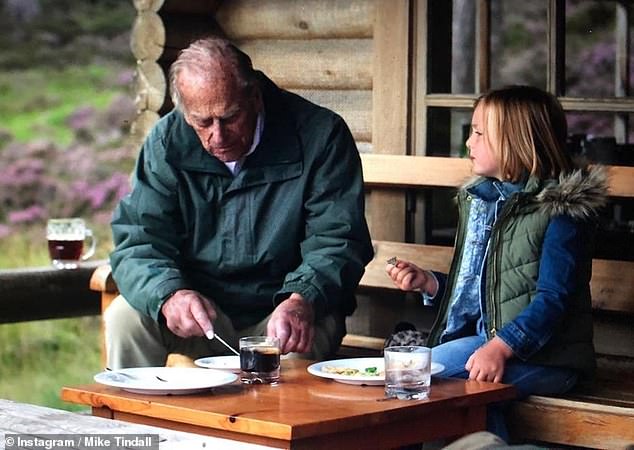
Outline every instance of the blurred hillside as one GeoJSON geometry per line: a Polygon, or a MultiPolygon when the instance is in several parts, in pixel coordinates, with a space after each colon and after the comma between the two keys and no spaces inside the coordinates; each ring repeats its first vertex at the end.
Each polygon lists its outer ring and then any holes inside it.
{"type": "MultiPolygon", "coordinates": [[[[17,237],[31,236],[30,241],[38,243],[43,225],[49,217],[82,216],[96,226],[103,245],[98,256],[105,257],[109,249],[107,224],[114,205],[129,189],[128,177],[137,150],[126,145],[126,137],[135,112],[133,99],[134,63],[129,47],[129,35],[136,13],[132,1],[112,0],[0,0],[0,94],[0,202],[0,249],[12,248],[17,237]]],[[[37,253],[39,247],[34,246],[32,256],[29,246],[20,245],[21,253],[10,261],[0,259],[0,268],[47,263],[46,256],[37,253]]]]}
{"type": "Polygon", "coordinates": [[[7,70],[18,70],[39,67],[51,68],[102,62],[106,64],[117,63],[131,66],[133,62],[129,46],[129,34],[136,12],[131,0],[1,0],[0,26],[3,31],[0,35],[0,68],[7,70]]]}
{"type": "MultiPolygon", "coordinates": [[[[100,242],[97,257],[106,258],[111,246],[108,222],[113,206],[129,189],[129,176],[137,149],[126,144],[127,129],[135,113],[133,98],[134,62],[129,47],[129,35],[136,12],[131,0],[0,0],[0,170],[0,268],[50,265],[45,240],[45,222],[48,217],[81,216],[87,219],[100,242]]],[[[82,409],[74,405],[66,404],[58,398],[61,386],[91,382],[93,375],[101,369],[100,316],[0,325],[0,398],[68,409],[82,409]]]]}

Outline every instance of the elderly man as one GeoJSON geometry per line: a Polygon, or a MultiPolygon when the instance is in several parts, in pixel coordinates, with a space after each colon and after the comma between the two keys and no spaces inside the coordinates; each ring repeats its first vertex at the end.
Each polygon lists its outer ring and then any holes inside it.
{"type": "Polygon", "coordinates": [[[224,39],[204,38],[184,49],[170,69],[170,85],[175,109],[160,120],[145,140],[136,166],[132,193],[121,201],[113,216],[112,226],[115,248],[111,255],[113,274],[121,293],[105,313],[107,360],[111,368],[164,365],[168,353],[182,353],[193,358],[227,353],[214,337],[214,332],[235,346],[243,335],[277,335],[283,352],[319,359],[333,355],[345,334],[345,317],[355,309],[354,291],[373,252],[364,215],[363,182],[359,156],[353,139],[344,121],[332,112],[279,88],[262,73],[253,70],[250,58],[224,39]]]}

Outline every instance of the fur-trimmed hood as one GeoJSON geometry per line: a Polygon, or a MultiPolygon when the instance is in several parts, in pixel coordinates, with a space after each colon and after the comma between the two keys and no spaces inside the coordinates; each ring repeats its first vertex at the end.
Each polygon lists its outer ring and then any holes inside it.
{"type": "MultiPolygon", "coordinates": [[[[597,218],[601,208],[608,202],[608,176],[606,167],[597,165],[585,166],[579,163],[578,168],[569,173],[560,176],[558,180],[554,179],[543,181],[531,176],[528,180],[522,194],[527,202],[532,203],[541,211],[548,216],[567,215],[576,220],[585,220],[597,218]]],[[[484,177],[473,177],[462,185],[461,190],[466,190],[484,181],[484,177]]]]}
{"type": "Polygon", "coordinates": [[[595,218],[598,214],[600,209],[608,202],[608,175],[605,167],[596,165],[586,169],[577,169],[568,174],[560,176],[558,182],[546,183],[542,190],[536,195],[535,199],[539,204],[539,209],[550,216],[567,215],[577,220],[584,220],[595,218]]]}

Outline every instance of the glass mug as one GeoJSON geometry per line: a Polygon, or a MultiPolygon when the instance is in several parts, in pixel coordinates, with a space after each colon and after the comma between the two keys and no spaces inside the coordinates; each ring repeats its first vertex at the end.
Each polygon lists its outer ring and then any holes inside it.
{"type": "Polygon", "coordinates": [[[96,241],[90,229],[86,227],[84,220],[80,218],[63,218],[59,219],[50,219],[47,223],[47,237],[49,254],[52,261],[53,266],[59,269],[72,269],[77,268],[80,261],[85,261],[95,253],[96,241]],[[83,254],[84,246],[84,242],[88,237],[90,244],[87,251],[83,254]]]}

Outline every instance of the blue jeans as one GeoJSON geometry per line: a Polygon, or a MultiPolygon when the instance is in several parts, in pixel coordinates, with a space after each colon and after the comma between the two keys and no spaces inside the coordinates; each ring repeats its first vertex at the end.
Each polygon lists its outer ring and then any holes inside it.
{"type": "MultiPolygon", "coordinates": [[[[517,398],[523,398],[531,394],[542,395],[548,395],[561,394],[571,389],[576,382],[578,377],[577,372],[571,369],[542,366],[523,362],[516,357],[506,362],[502,383],[515,385],[518,394],[517,398]]],[[[432,348],[432,360],[443,365],[445,369],[437,376],[446,377],[454,377],[467,379],[469,375],[465,368],[465,364],[471,355],[487,341],[482,336],[469,336],[444,343],[432,348]]],[[[508,402],[500,402],[489,406],[487,413],[487,429],[508,442],[509,438],[504,415],[508,402]]]]}

